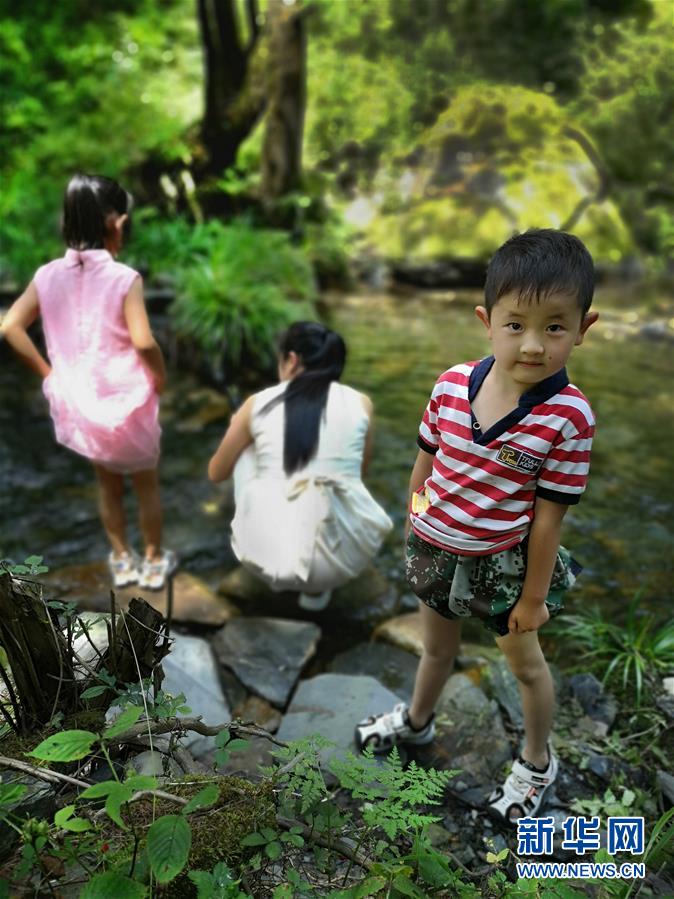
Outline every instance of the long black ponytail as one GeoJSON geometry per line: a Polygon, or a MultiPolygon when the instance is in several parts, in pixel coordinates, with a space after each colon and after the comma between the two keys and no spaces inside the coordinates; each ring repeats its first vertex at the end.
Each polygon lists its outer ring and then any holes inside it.
{"type": "Polygon", "coordinates": [[[283,400],[285,410],[284,450],[283,455],[285,473],[289,475],[302,469],[313,457],[318,449],[321,418],[324,412],[331,382],[340,379],[346,360],[346,346],[340,335],[318,323],[302,321],[292,324],[280,337],[278,347],[280,357],[284,359],[292,352],[296,353],[304,369],[290,381],[284,393],[267,404],[261,412],[266,412],[283,400]]]}

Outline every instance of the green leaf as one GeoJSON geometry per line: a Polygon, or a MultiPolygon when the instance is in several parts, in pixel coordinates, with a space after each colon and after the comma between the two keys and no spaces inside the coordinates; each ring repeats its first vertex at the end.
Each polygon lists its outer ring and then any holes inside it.
{"type": "Polygon", "coordinates": [[[366,880],[346,890],[342,890],[331,892],[326,899],[366,899],[375,895],[385,888],[387,882],[385,878],[380,876],[367,877],[366,880]]]}
{"type": "Polygon", "coordinates": [[[102,694],[109,690],[109,687],[104,685],[96,685],[88,688],[81,693],[80,698],[85,700],[88,699],[93,698],[102,694]]]}
{"type": "Polygon", "coordinates": [[[108,780],[103,782],[91,785],[80,793],[80,798],[85,798],[90,799],[101,798],[108,795],[120,784],[114,780],[108,780]]]}
{"type": "Polygon", "coordinates": [[[54,816],[54,823],[56,826],[74,833],[79,833],[91,829],[92,825],[88,820],[78,817],[72,817],[75,810],[75,805],[69,805],[57,811],[54,816]]]}
{"type": "Polygon", "coordinates": [[[143,712],[142,706],[129,706],[117,718],[110,727],[103,731],[102,738],[109,739],[118,736],[133,726],[138,720],[143,712]]]}
{"type": "Polygon", "coordinates": [[[92,746],[98,739],[97,735],[91,732],[82,730],[66,730],[48,737],[27,755],[43,760],[58,762],[66,762],[78,760],[90,754],[92,746]]]}
{"type": "Polygon", "coordinates": [[[404,874],[398,874],[393,881],[392,886],[400,893],[404,896],[414,897],[412,899],[427,899],[426,894],[422,891],[404,874]]]}
{"type": "Polygon", "coordinates": [[[232,752],[240,751],[244,749],[249,746],[249,741],[245,739],[235,738],[237,739],[230,740],[227,744],[227,751],[232,752]]]}
{"type": "Polygon", "coordinates": [[[154,822],[148,830],[147,839],[147,849],[151,867],[153,873],[159,883],[167,883],[179,874],[187,864],[192,838],[191,829],[185,818],[178,815],[167,815],[154,822]]]}
{"type": "Polygon", "coordinates": [[[629,789],[625,789],[621,800],[623,805],[628,808],[633,804],[636,798],[635,793],[629,789]]]}
{"type": "Polygon", "coordinates": [[[272,841],[266,845],[265,850],[266,855],[272,860],[276,860],[281,856],[282,852],[282,844],[277,841],[272,841]]]}
{"type": "Polygon", "coordinates": [[[124,782],[125,785],[129,787],[135,792],[145,790],[156,790],[158,787],[158,783],[157,778],[151,775],[130,775],[124,782]]]}
{"type": "Polygon", "coordinates": [[[5,805],[10,805],[19,800],[24,794],[28,788],[26,785],[20,784],[8,784],[0,783],[0,806],[5,805]]]}
{"type": "Polygon", "coordinates": [[[265,845],[267,841],[259,832],[255,832],[243,837],[240,841],[240,845],[247,846],[256,846],[265,845]]]}
{"type": "Polygon", "coordinates": [[[144,899],[147,895],[147,887],[115,871],[109,871],[102,874],[95,875],[83,888],[79,895],[79,899],[122,899],[144,899]]]}
{"type": "Polygon", "coordinates": [[[128,829],[121,816],[121,807],[124,803],[128,802],[134,792],[131,788],[124,784],[116,784],[114,788],[110,791],[105,804],[105,808],[108,815],[121,829],[128,829]]]}
{"type": "Polygon", "coordinates": [[[230,742],[231,736],[229,729],[225,728],[218,733],[215,738],[215,746],[218,748],[222,748],[230,742]]]}
{"type": "Polygon", "coordinates": [[[211,806],[218,800],[220,793],[218,786],[214,784],[210,784],[193,797],[182,810],[182,815],[187,815],[200,808],[211,806]]]}
{"type": "Polygon", "coordinates": [[[214,759],[217,765],[224,766],[229,760],[230,756],[230,752],[226,749],[219,749],[214,755],[214,759]]]}

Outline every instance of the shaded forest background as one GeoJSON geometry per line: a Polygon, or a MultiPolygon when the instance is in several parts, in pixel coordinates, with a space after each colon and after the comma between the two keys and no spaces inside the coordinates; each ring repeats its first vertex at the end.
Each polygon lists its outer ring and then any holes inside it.
{"type": "Polygon", "coordinates": [[[587,241],[599,264],[622,273],[672,273],[674,259],[674,80],[670,74],[674,37],[674,4],[669,0],[309,0],[117,0],[53,3],[37,0],[2,15],[0,37],[2,197],[0,201],[0,270],[4,280],[23,284],[38,265],[59,252],[58,217],[63,185],[74,170],[102,172],[121,179],[136,196],[135,232],[124,258],[158,281],[168,278],[177,289],[176,319],[209,350],[228,326],[231,362],[259,336],[309,308],[321,284],[348,284],[355,270],[370,272],[380,259],[424,280],[448,261],[481,264],[509,233],[535,224],[571,228],[587,241]]]}

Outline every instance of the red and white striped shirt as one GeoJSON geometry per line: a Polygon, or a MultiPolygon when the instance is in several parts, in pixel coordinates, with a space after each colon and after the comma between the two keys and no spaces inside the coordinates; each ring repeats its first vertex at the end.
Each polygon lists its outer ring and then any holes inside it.
{"type": "Polygon", "coordinates": [[[577,504],[586,486],[595,420],[590,404],[578,388],[569,384],[565,369],[546,379],[521,396],[519,406],[483,433],[471,412],[471,404],[494,361],[492,357],[458,365],[444,372],[436,383],[419,429],[418,445],[435,456],[432,473],[418,493],[423,497],[410,514],[413,530],[421,539],[462,555],[489,555],[517,545],[529,531],[536,496],[564,504],[577,504]]]}

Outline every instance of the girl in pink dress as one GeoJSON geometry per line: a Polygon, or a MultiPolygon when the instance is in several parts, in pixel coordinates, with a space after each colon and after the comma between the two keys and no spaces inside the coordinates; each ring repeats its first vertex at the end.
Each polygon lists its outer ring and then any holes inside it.
{"type": "Polygon", "coordinates": [[[176,564],[174,553],[161,548],[162,517],[158,478],[159,445],[158,398],[165,384],[165,370],[161,351],[152,334],[144,304],[142,282],[136,271],[116,261],[132,204],[131,196],[115,181],[101,176],[76,175],[69,181],[64,198],[63,233],[67,247],[65,255],[39,268],[26,290],[11,307],[0,329],[21,360],[42,378],[58,442],[92,461],[98,482],[100,516],[111,545],[109,564],[115,586],[121,587],[138,582],[143,588],[160,589],[176,564]],[[142,563],[128,546],[123,502],[124,475],[129,475],[138,501],[140,525],[145,544],[145,556],[142,563]],[[45,360],[26,331],[36,317],[41,316],[49,360],[45,360]]]}

